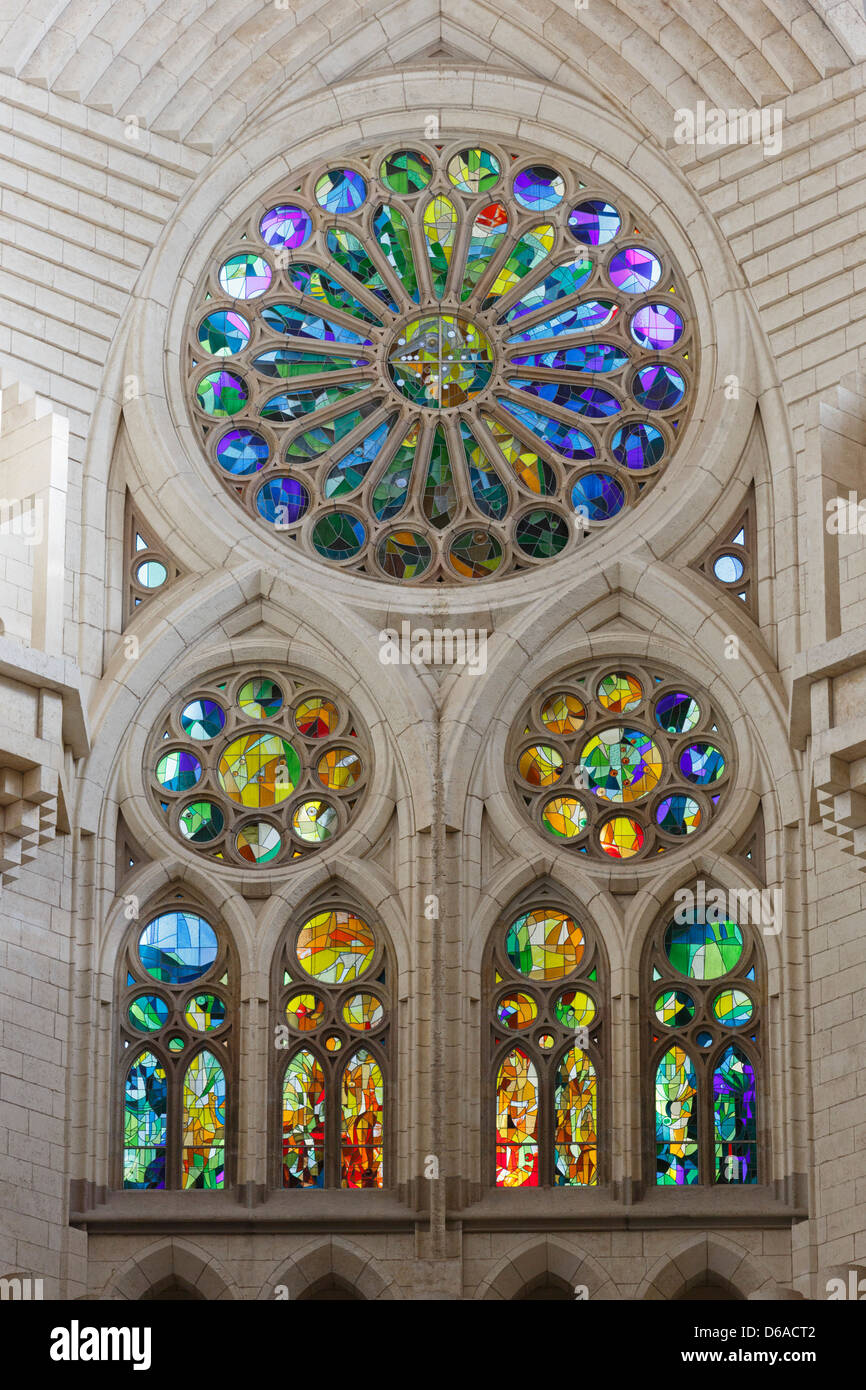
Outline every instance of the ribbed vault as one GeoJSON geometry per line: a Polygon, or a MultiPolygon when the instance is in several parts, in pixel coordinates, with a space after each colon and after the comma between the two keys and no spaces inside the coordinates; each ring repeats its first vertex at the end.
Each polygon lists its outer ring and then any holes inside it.
{"type": "Polygon", "coordinates": [[[702,100],[729,109],[778,102],[866,57],[866,19],[850,0],[591,0],[580,10],[569,0],[395,0],[335,0],[325,8],[311,0],[257,0],[23,0],[13,19],[0,23],[0,70],[109,114],[136,118],[144,128],[211,153],[275,98],[329,88],[350,76],[437,59],[444,66],[472,62],[530,72],[571,90],[599,87],[659,138],[672,129],[672,110],[702,100]]]}

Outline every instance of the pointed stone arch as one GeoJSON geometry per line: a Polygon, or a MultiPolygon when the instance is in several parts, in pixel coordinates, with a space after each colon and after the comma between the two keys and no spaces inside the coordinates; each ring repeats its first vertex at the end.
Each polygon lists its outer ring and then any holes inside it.
{"type": "Polygon", "coordinates": [[[194,1297],[210,1301],[233,1300],[240,1297],[236,1284],[220,1261],[192,1242],[174,1237],[159,1239],[111,1272],[102,1291],[101,1299],[137,1301],[164,1291],[171,1285],[177,1285],[194,1297]]]}
{"type": "Polygon", "coordinates": [[[741,1245],[729,1238],[716,1233],[685,1237],[651,1266],[635,1294],[635,1300],[676,1300],[697,1286],[709,1284],[717,1286],[729,1296],[744,1299],[767,1297],[784,1297],[766,1266],[741,1245]]]}
{"type": "Polygon", "coordinates": [[[476,1288],[473,1297],[477,1299],[493,1299],[514,1300],[533,1292],[546,1281],[575,1290],[586,1289],[588,1301],[617,1300],[621,1294],[603,1266],[583,1249],[553,1237],[542,1238],[530,1237],[507,1256],[498,1261],[476,1288]]]}
{"type": "Polygon", "coordinates": [[[279,1261],[263,1284],[257,1296],[259,1300],[294,1300],[317,1293],[330,1286],[342,1289],[362,1300],[397,1299],[403,1297],[398,1285],[373,1256],[359,1244],[339,1236],[331,1236],[324,1239],[314,1239],[286,1260],[279,1261]]]}

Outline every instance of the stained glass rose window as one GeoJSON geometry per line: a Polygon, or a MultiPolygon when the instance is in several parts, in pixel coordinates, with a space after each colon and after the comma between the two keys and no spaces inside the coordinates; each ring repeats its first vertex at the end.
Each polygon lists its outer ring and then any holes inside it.
{"type": "Polygon", "coordinates": [[[541,834],[561,847],[609,862],[644,860],[679,847],[709,827],[728,792],[733,774],[733,743],[728,724],[710,695],[691,678],[684,678],[661,665],[624,661],[585,664],[547,683],[524,708],[511,733],[508,756],[512,792],[541,834]]]}
{"type": "Polygon", "coordinates": [[[396,583],[473,583],[542,565],[587,543],[656,485],[687,425],[697,366],[693,314],[683,275],[649,222],[586,169],[493,145],[441,147],[419,143],[364,151],[293,176],[235,225],[214,254],[196,290],[184,347],[190,416],[215,476],[257,522],[320,561],[396,583]]]}
{"type": "Polygon", "coordinates": [[[152,803],[173,835],[188,848],[214,860],[242,868],[280,866],[329,844],[349,823],[366,789],[372,758],[363,728],[345,698],[302,676],[278,669],[238,668],[218,673],[188,689],[166,708],[149,742],[146,765],[152,803]]]}

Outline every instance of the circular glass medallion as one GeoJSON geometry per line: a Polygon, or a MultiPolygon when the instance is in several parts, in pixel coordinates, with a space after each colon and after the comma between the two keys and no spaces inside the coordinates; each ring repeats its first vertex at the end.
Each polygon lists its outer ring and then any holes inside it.
{"type": "Polygon", "coordinates": [[[306,737],[315,738],[325,737],[335,730],[339,722],[339,713],[335,704],[324,697],[315,696],[305,700],[298,704],[294,712],[294,722],[298,731],[306,737]]]}
{"type": "Polygon", "coordinates": [[[453,186],[462,192],[473,193],[487,192],[497,183],[500,173],[500,164],[491,152],[481,149],[463,149],[450,159],[447,166],[448,177],[453,186]]]}
{"type": "Polygon", "coordinates": [[[531,1025],[538,1016],[538,1008],[536,1002],[530,995],[522,992],[507,995],[500,999],[496,1006],[496,1014],[498,1021],[502,1027],[511,1030],[519,1030],[531,1025]]]}
{"type": "Polygon", "coordinates": [[[370,1031],[378,1027],[384,1018],[384,1008],[379,998],[370,993],[361,993],[350,996],[345,1002],[342,1011],[343,1020],[351,1029],[359,1031],[370,1031]]]}
{"type": "Polygon", "coordinates": [[[713,572],[716,578],[726,584],[738,582],[742,578],[744,571],[744,564],[738,555],[728,553],[718,556],[713,563],[713,572]]]}
{"type": "Polygon", "coordinates": [[[198,328],[198,340],[203,350],[211,355],[218,356],[230,356],[242,350],[250,339],[250,326],[246,319],[236,311],[215,311],[204,318],[198,328]]]}
{"type": "Polygon", "coordinates": [[[226,1014],[225,1002],[220,998],[212,994],[205,993],[195,995],[189,1000],[185,1008],[184,1015],[185,1020],[190,1027],[197,1031],[212,1031],[220,1027],[225,1022],[226,1014]]]}
{"type": "Polygon", "coordinates": [[[218,949],[217,937],[209,923],[197,914],[186,912],[170,911],[161,914],[152,920],[141,933],[138,945],[138,954],[144,970],[155,979],[171,985],[180,985],[194,981],[209,970],[216,960],[218,949]]]}
{"type": "Polygon", "coordinates": [[[412,402],[434,409],[464,405],[483,391],[490,379],[494,363],[493,349],[486,335],[466,317],[453,314],[432,314],[414,318],[399,329],[388,355],[389,374],[398,391],[412,402]]]}
{"type": "Polygon", "coordinates": [[[513,190],[515,198],[523,207],[533,211],[547,211],[558,205],[562,201],[565,191],[565,183],[562,175],[548,165],[533,165],[520,171],[513,180],[513,190]]]}
{"type": "Polygon", "coordinates": [[[321,843],[331,838],[336,832],[339,822],[337,812],[326,800],[310,799],[301,803],[294,811],[292,817],[292,827],[298,838],[309,844],[321,843]]]}
{"type": "Polygon", "coordinates": [[[282,846],[282,839],[276,827],[266,822],[255,822],[243,826],[236,836],[236,849],[241,858],[252,864],[262,864],[270,862],[276,858],[282,846]]]}
{"type": "Polygon", "coordinates": [[[233,416],[245,408],[248,397],[247,388],[242,378],[227,371],[215,371],[207,374],[200,381],[196,389],[196,395],[199,406],[208,415],[214,418],[224,418],[233,416]]]}
{"type": "Polygon", "coordinates": [[[586,200],[573,208],[569,215],[568,222],[569,229],[574,237],[583,244],[595,246],[607,244],[618,235],[621,225],[620,215],[612,205],[604,200],[586,200]]]}
{"type": "Polygon", "coordinates": [[[611,444],[611,450],[616,461],[625,467],[634,470],[642,470],[654,467],[664,455],[666,446],[664,437],[656,427],[642,422],[638,422],[628,426],[619,426],[614,433],[611,444]]]}
{"type": "Polygon", "coordinates": [[[547,831],[559,839],[569,840],[578,837],[588,826],[588,812],[578,799],[568,796],[556,796],[546,803],[542,812],[542,824],[547,831]]]}
{"type": "Polygon", "coordinates": [[[751,999],[744,991],[737,989],[727,989],[718,994],[713,1002],[713,1012],[717,1020],[725,1026],[741,1026],[751,1021],[753,1014],[753,1005],[751,999]]]}
{"type": "Polygon", "coordinates": [[[655,708],[655,717],[658,724],[666,733],[677,734],[690,732],[700,720],[701,712],[699,703],[689,694],[681,692],[671,692],[660,697],[655,708]]]}
{"type": "Polygon", "coordinates": [[[584,954],[585,940],[583,929],[569,916],[560,910],[539,908],[523,914],[513,922],[506,935],[505,950],[511,965],[520,973],[530,978],[544,980],[561,978],[570,974],[577,968],[584,954]]]}
{"type": "Polygon", "coordinates": [[[533,745],[522,753],[518,761],[518,771],[525,780],[535,786],[544,786],[554,784],[561,776],[564,764],[562,756],[556,749],[548,745],[533,745]]]}
{"type": "Polygon", "coordinates": [[[136,581],[143,587],[149,589],[155,589],[162,586],[166,581],[168,572],[164,564],[155,560],[147,560],[138,565],[135,572],[136,581]]]}
{"type": "Polygon", "coordinates": [[[716,979],[734,969],[739,961],[743,950],[743,937],[740,927],[732,921],[724,920],[716,922],[706,921],[694,911],[687,911],[685,915],[690,919],[682,923],[673,920],[666,929],[664,944],[666,954],[673,968],[683,975],[698,980],[716,979]]]}
{"type": "Polygon", "coordinates": [[[274,733],[246,734],[227,745],[218,763],[217,774],[221,787],[232,800],[242,805],[253,808],[272,806],[286,799],[296,787],[300,773],[300,761],[292,743],[274,733]]]}
{"type": "Polygon", "coordinates": [[[698,830],[701,824],[702,814],[699,804],[691,797],[680,794],[665,797],[659,804],[656,810],[656,821],[660,829],[666,833],[678,836],[688,835],[698,830]]]}
{"type": "Polygon", "coordinates": [[[583,785],[600,797],[610,802],[631,802],[640,799],[653,789],[661,776],[663,766],[661,753],[651,737],[641,730],[617,727],[601,731],[587,742],[580,755],[579,765],[583,785]]]}
{"type": "Polygon", "coordinates": [[[657,256],[646,248],[632,246],[614,254],[609,264],[608,273],[611,283],[617,288],[628,294],[641,294],[655,287],[661,277],[661,264],[657,256]]]}
{"type": "Polygon", "coordinates": [[[650,350],[657,351],[672,348],[682,336],[684,329],[683,317],[670,305],[662,303],[645,305],[638,309],[631,320],[630,331],[635,341],[650,350]]]}
{"type": "Polygon", "coordinates": [[[643,699],[643,688],[641,682],[634,676],[627,673],[617,672],[605,676],[600,682],[597,691],[597,698],[604,709],[617,714],[631,713],[639,707],[643,699]]]}
{"type": "Polygon", "coordinates": [[[140,994],[131,1001],[128,1007],[128,1018],[132,1027],[138,1031],[145,1032],[155,1032],[160,1030],[167,1021],[169,1012],[167,1004],[161,997],[151,994],[140,994]]]}
{"type": "Polygon", "coordinates": [[[684,378],[678,370],[666,364],[654,364],[640,369],[636,375],[632,390],[635,400],[640,407],[648,410],[663,411],[669,410],[679,405],[685,394],[686,387],[684,378]]]}
{"type": "Polygon", "coordinates": [[[225,713],[219,705],[209,699],[198,699],[190,702],[181,711],[180,722],[184,732],[191,738],[208,742],[220,733],[225,723],[225,713]]]}
{"type": "Polygon", "coordinates": [[[710,743],[696,743],[688,746],[680,756],[679,765],[682,775],[688,780],[698,785],[708,785],[722,777],[726,769],[725,759],[720,750],[710,743]]]}
{"type": "Polygon", "coordinates": [[[645,836],[642,826],[630,816],[616,816],[602,824],[599,830],[599,845],[602,851],[613,859],[624,860],[636,856],[644,846],[645,836]]]}
{"type": "Polygon", "coordinates": [[[623,507],[625,500],[625,493],[620,483],[608,473],[594,471],[581,475],[574,483],[571,494],[571,501],[576,513],[592,522],[603,522],[612,519],[623,507]]]}
{"type": "Polygon", "coordinates": [[[365,529],[360,520],[348,513],[334,512],[325,515],[316,522],[312,532],[312,542],[318,553],[328,560],[338,561],[349,559],[358,553],[366,539],[365,529]]]}
{"type": "Polygon", "coordinates": [[[395,152],[387,157],[380,166],[380,177],[382,182],[389,191],[404,196],[415,194],[425,188],[430,181],[433,170],[431,161],[427,156],[418,152],[405,150],[395,152]]]}
{"type": "Polygon", "coordinates": [[[307,992],[302,992],[291,997],[286,1004],[286,1016],[289,1027],[296,1031],[302,1032],[313,1031],[320,1025],[324,1018],[325,1008],[323,1001],[313,993],[307,992]]]}
{"type": "Polygon", "coordinates": [[[267,245],[277,249],[296,249],[302,246],[309,238],[312,228],[311,218],[305,210],[295,205],[282,204],[269,209],[262,218],[260,224],[260,234],[267,245]]]}
{"type": "Polygon", "coordinates": [[[362,766],[360,758],[354,749],[341,747],[330,749],[322,755],[317,765],[317,775],[323,786],[330,790],[345,791],[355,786],[362,776],[362,766]]]}
{"type": "Polygon", "coordinates": [[[455,539],[449,551],[448,558],[451,565],[457,574],[468,579],[482,579],[494,573],[500,566],[503,556],[502,546],[495,536],[485,530],[475,529],[460,533],[455,539]]]}
{"type": "Polygon", "coordinates": [[[589,1026],[596,1017],[596,1008],[594,1000],[588,994],[583,991],[570,990],[563,993],[556,1002],[555,1013],[557,1020],[566,1028],[573,1029],[589,1026]]]}
{"type": "Polygon", "coordinates": [[[283,696],[280,688],[272,679],[264,678],[260,680],[251,680],[244,683],[238,694],[238,705],[245,715],[252,718],[270,718],[278,712],[283,702],[283,696]]]}
{"type": "Polygon", "coordinates": [[[582,727],[586,717],[586,708],[582,701],[576,696],[566,692],[552,695],[545,702],[541,710],[541,722],[550,733],[561,736],[575,733],[582,727]]]}
{"type": "Polygon", "coordinates": [[[156,768],[156,779],[164,790],[172,793],[187,791],[200,780],[202,769],[201,763],[195,755],[184,750],[171,750],[161,757],[156,768]]]}
{"type": "Polygon", "coordinates": [[[387,576],[399,580],[410,580],[419,576],[429,567],[432,557],[432,548],[424,536],[415,532],[402,530],[393,532],[382,539],[377,550],[377,562],[387,576]]]}
{"type": "Polygon", "coordinates": [[[332,214],[342,215],[356,211],[363,203],[366,197],[366,184],[362,176],[351,169],[336,169],[329,171],[318,179],[315,185],[315,197],[320,206],[332,214]]]}
{"type": "Polygon", "coordinates": [[[307,974],[328,984],[348,983],[364,974],[372,962],[375,951],[375,940],[372,930],[365,921],[353,913],[343,910],[330,910],[317,913],[304,924],[298,935],[296,950],[299,963],[307,974]]]}
{"type": "Polygon", "coordinates": [[[219,807],[210,801],[204,800],[191,803],[184,807],[178,818],[178,829],[184,838],[196,845],[206,844],[216,839],[223,831],[225,822],[223,813],[219,807]]]}
{"type": "Polygon", "coordinates": [[[655,1016],[660,1023],[668,1027],[682,1027],[691,1022],[695,1014],[695,1006],[691,996],[681,990],[667,990],[657,997],[654,1006],[655,1016]]]}
{"type": "Polygon", "coordinates": [[[217,461],[227,473],[240,477],[249,476],[262,468],[268,460],[269,447],[265,439],[259,434],[248,429],[232,429],[222,436],[216,447],[217,461]]]}
{"type": "Polygon", "coordinates": [[[218,275],[220,288],[230,297],[245,300],[257,298],[269,288],[272,278],[271,267],[263,257],[251,254],[233,256],[221,265],[218,275]]]}

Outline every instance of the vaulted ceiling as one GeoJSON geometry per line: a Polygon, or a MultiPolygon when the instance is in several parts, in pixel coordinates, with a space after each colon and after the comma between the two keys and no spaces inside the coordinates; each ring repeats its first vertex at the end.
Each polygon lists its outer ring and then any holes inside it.
{"type": "Polygon", "coordinates": [[[213,153],[278,97],[283,107],[292,90],[305,95],[364,73],[438,62],[444,67],[475,64],[537,75],[570,90],[603,89],[612,105],[628,111],[651,132],[670,129],[672,111],[701,99],[726,108],[772,104],[866,59],[866,26],[859,0],[490,0],[327,0],[122,0],[22,0],[14,20],[0,20],[0,71],[105,113],[138,120],[147,129],[213,153]]]}

